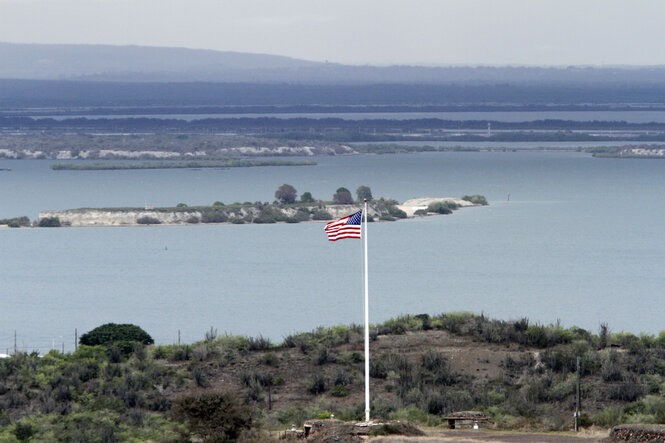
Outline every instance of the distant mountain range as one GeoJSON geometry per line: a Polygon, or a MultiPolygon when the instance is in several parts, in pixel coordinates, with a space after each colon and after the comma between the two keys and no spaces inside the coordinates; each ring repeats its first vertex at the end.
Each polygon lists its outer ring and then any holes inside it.
{"type": "Polygon", "coordinates": [[[327,84],[388,84],[392,83],[411,84],[584,84],[665,84],[665,67],[483,67],[357,66],[307,61],[282,56],[177,48],[131,46],[35,44],[0,43],[0,79],[73,80],[104,82],[189,82],[327,84]]]}

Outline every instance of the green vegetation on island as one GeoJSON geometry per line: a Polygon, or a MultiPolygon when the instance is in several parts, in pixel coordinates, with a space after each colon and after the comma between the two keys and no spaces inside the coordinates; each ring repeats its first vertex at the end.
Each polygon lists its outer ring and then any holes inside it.
{"type": "Polygon", "coordinates": [[[30,226],[30,221],[28,217],[26,216],[20,216],[22,217],[17,217],[5,219],[0,219],[0,225],[6,225],[6,226],[14,228],[30,226]]]}
{"type": "MultiPolygon", "coordinates": [[[[0,441],[232,441],[259,442],[276,440],[269,432],[299,426],[307,419],[335,417],[344,421],[361,420],[364,415],[364,379],[363,328],[357,325],[321,327],[310,332],[290,334],[278,345],[267,338],[220,335],[212,327],[199,342],[190,344],[152,345],[150,336],[137,326],[109,324],[84,334],[75,353],[63,353],[53,350],[45,355],[19,352],[0,360],[0,441]]],[[[582,328],[532,323],[527,317],[505,322],[466,312],[436,314],[405,315],[371,326],[371,412],[373,419],[407,421],[420,426],[445,426],[447,414],[464,410],[482,411],[490,420],[490,427],[498,429],[553,431],[571,430],[575,403],[577,364],[579,358],[582,407],[580,426],[610,427],[620,423],[665,423],[665,332],[656,335],[613,332],[603,323],[596,334],[582,328]]]]}
{"type": "Polygon", "coordinates": [[[76,171],[99,170],[120,170],[143,169],[185,169],[218,168],[253,167],[276,166],[311,166],[317,163],[313,161],[262,160],[236,159],[228,159],[230,160],[212,161],[193,161],[183,162],[179,161],[169,162],[151,162],[149,161],[137,163],[57,163],[50,166],[54,170],[71,170],[76,171]]]}

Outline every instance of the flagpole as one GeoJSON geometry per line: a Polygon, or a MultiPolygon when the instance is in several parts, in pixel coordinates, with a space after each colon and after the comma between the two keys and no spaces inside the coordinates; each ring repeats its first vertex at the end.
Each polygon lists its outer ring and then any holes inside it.
{"type": "Polygon", "coordinates": [[[370,364],[369,353],[369,307],[368,284],[368,250],[367,227],[367,200],[365,197],[364,202],[364,230],[363,234],[364,244],[364,325],[365,369],[365,421],[369,423],[370,419],[370,395],[369,390],[370,386],[369,371],[370,364]]]}

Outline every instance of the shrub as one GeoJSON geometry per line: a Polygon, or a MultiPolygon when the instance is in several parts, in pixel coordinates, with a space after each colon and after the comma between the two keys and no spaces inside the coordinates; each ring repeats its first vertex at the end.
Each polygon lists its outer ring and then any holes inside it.
{"type": "Polygon", "coordinates": [[[326,389],[326,385],[325,378],[320,374],[315,374],[307,385],[307,391],[313,395],[317,395],[323,393],[326,389]]]}
{"type": "Polygon", "coordinates": [[[335,397],[345,397],[349,394],[349,390],[348,386],[342,385],[338,385],[333,387],[330,391],[330,395],[334,396],[335,397]]]}
{"type": "Polygon", "coordinates": [[[317,356],[315,360],[316,364],[318,365],[322,365],[328,362],[328,349],[324,347],[323,347],[321,348],[320,348],[317,356]]]}
{"type": "Polygon", "coordinates": [[[264,207],[261,211],[258,216],[253,219],[253,223],[275,223],[279,221],[285,221],[286,217],[281,211],[271,206],[267,206],[269,207],[264,207]]]}
{"type": "Polygon", "coordinates": [[[186,223],[193,224],[198,224],[200,221],[199,217],[195,216],[190,216],[190,217],[186,219],[186,223]]]}
{"type": "Polygon", "coordinates": [[[38,225],[40,227],[61,227],[61,223],[59,217],[44,217],[39,220],[38,225]]]}
{"type": "Polygon", "coordinates": [[[595,415],[591,419],[592,423],[598,426],[607,427],[614,426],[620,423],[624,422],[625,418],[622,406],[614,406],[606,409],[595,415]]]}
{"type": "Polygon", "coordinates": [[[22,217],[18,217],[10,219],[0,219],[0,225],[6,225],[9,227],[14,227],[12,228],[21,227],[25,227],[30,226],[30,222],[29,218],[25,216],[20,216],[22,217]]]}
{"type": "Polygon", "coordinates": [[[352,383],[352,376],[343,370],[339,370],[336,374],[333,383],[336,386],[346,386],[352,383]]]}
{"type": "Polygon", "coordinates": [[[223,223],[228,221],[228,217],[223,211],[216,208],[211,209],[205,209],[201,216],[201,222],[206,223],[223,223]]]}
{"type": "Polygon", "coordinates": [[[261,335],[257,337],[247,337],[247,347],[249,351],[265,350],[270,349],[272,346],[271,340],[268,338],[261,335]]]}
{"type": "Polygon", "coordinates": [[[141,216],[136,219],[136,223],[139,224],[147,225],[154,224],[160,224],[161,222],[160,220],[154,217],[150,216],[141,216]]]}
{"type": "Polygon", "coordinates": [[[151,336],[138,326],[130,324],[120,324],[108,323],[94,329],[87,333],[83,334],[80,338],[79,343],[83,345],[95,346],[96,345],[106,345],[115,342],[137,342],[145,344],[153,344],[154,342],[151,336]]]}
{"type": "Polygon", "coordinates": [[[486,199],[483,195],[474,195],[470,196],[466,195],[462,197],[462,200],[468,201],[474,204],[481,205],[488,205],[488,203],[486,199]]]}
{"type": "Polygon", "coordinates": [[[453,210],[457,209],[457,205],[452,202],[444,201],[442,202],[435,202],[428,205],[427,212],[430,212],[442,214],[451,214],[453,210]]]}
{"type": "Polygon", "coordinates": [[[197,393],[183,396],[175,400],[172,415],[186,423],[190,431],[200,436],[206,442],[227,442],[236,441],[244,430],[249,429],[252,423],[252,411],[250,407],[242,404],[238,397],[234,393],[214,391],[197,393]]]}
{"type": "Polygon", "coordinates": [[[316,210],[312,216],[312,220],[329,220],[333,219],[332,215],[328,212],[324,210],[316,210]]]}
{"type": "Polygon", "coordinates": [[[527,328],[526,332],[530,345],[541,348],[546,348],[549,343],[545,327],[538,325],[532,325],[527,328]]]}
{"type": "Polygon", "coordinates": [[[645,393],[644,388],[633,374],[625,375],[623,382],[612,385],[609,391],[609,398],[613,400],[632,402],[642,397],[645,393]]]}
{"type": "Polygon", "coordinates": [[[402,210],[394,206],[390,206],[389,209],[389,214],[394,217],[400,219],[402,219],[407,218],[407,214],[402,210]]]}
{"type": "Polygon", "coordinates": [[[304,208],[299,208],[296,212],[293,217],[294,218],[299,221],[309,221],[310,217],[310,214],[308,210],[304,208]]]}
{"type": "Polygon", "coordinates": [[[273,352],[266,352],[262,357],[262,363],[269,366],[274,367],[278,367],[279,365],[279,357],[273,352]]]}

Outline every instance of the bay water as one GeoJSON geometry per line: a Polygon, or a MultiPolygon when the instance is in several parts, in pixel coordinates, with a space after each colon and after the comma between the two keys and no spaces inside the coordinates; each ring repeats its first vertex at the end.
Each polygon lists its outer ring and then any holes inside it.
{"type": "MultiPolygon", "coordinates": [[[[318,166],[183,170],[51,171],[51,161],[0,161],[0,186],[0,218],[26,215],[35,220],[40,210],[94,207],[227,203],[238,201],[272,201],[277,187],[285,182],[327,201],[338,187],[370,186],[375,197],[386,196],[402,201],[411,198],[484,194],[491,205],[462,209],[449,216],[435,216],[369,225],[370,322],[376,323],[401,314],[436,313],[465,310],[507,320],[528,317],[532,322],[551,323],[560,319],[564,326],[577,325],[595,332],[603,321],[614,331],[657,333],[664,329],[665,240],[661,223],[665,218],[665,162],[657,160],[599,159],[577,152],[449,152],[394,155],[367,155],[317,158],[318,166]]],[[[321,222],[290,225],[217,225],[47,229],[0,229],[0,353],[12,348],[15,330],[19,349],[47,351],[52,347],[73,350],[75,327],[79,334],[107,322],[138,324],[161,343],[186,342],[200,340],[211,326],[220,333],[263,335],[278,343],[287,334],[324,325],[362,323],[361,243],[354,240],[327,242],[321,222]]]]}

